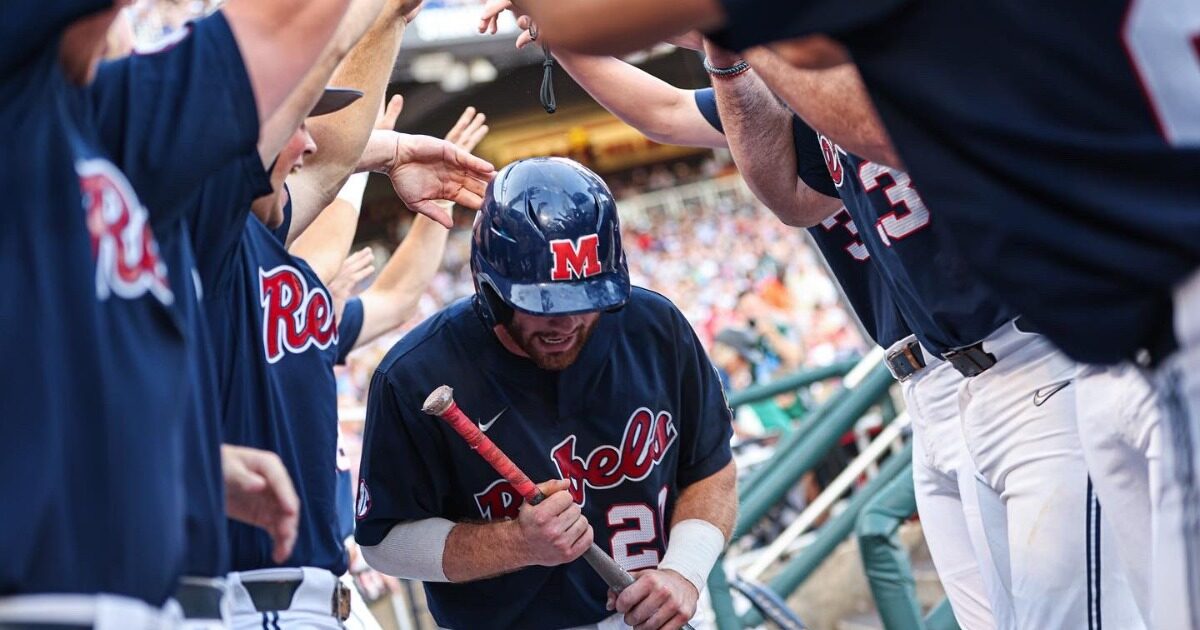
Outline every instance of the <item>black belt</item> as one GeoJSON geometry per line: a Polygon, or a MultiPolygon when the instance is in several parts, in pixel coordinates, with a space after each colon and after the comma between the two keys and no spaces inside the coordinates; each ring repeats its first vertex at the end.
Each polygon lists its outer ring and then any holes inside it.
{"type": "MultiPolygon", "coordinates": [[[[271,581],[251,581],[242,583],[258,612],[268,612],[288,610],[291,606],[293,597],[301,584],[302,580],[275,580],[271,581]]],[[[344,621],[350,616],[351,598],[349,588],[340,582],[337,582],[332,595],[330,614],[344,621]]]]}
{"type": "Polygon", "coordinates": [[[948,362],[965,377],[970,378],[981,374],[996,364],[997,360],[994,355],[983,350],[982,341],[972,345],[950,351],[944,354],[943,358],[948,362]]]}
{"type": "Polygon", "coordinates": [[[225,592],[224,588],[209,584],[201,584],[183,581],[175,592],[174,599],[179,603],[185,618],[191,620],[222,620],[222,602],[225,592]]]}
{"type": "MultiPolygon", "coordinates": [[[[951,350],[943,354],[943,358],[965,377],[969,378],[977,376],[994,366],[997,362],[996,356],[983,350],[983,340],[971,345],[951,350]]],[[[1042,334],[1025,317],[1018,317],[1012,321],[1014,326],[1018,331],[1034,334],[1042,334]]]]}
{"type": "Polygon", "coordinates": [[[914,374],[926,366],[919,342],[913,340],[892,352],[888,353],[885,358],[885,362],[895,378],[902,383],[914,374]]]}

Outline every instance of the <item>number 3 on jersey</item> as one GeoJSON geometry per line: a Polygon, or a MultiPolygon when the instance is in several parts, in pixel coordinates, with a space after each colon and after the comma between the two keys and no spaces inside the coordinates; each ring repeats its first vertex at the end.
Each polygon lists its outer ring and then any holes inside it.
{"type": "Polygon", "coordinates": [[[890,178],[893,182],[883,189],[883,193],[893,210],[877,220],[876,227],[883,242],[890,247],[892,239],[900,240],[927,226],[930,221],[929,211],[915,189],[911,185],[909,174],[868,161],[864,161],[859,168],[859,177],[865,191],[869,193],[880,187],[885,178],[890,178]]]}
{"type": "Polygon", "coordinates": [[[1133,0],[1130,4],[1122,34],[1126,49],[1148,97],[1162,132],[1168,142],[1181,146],[1200,146],[1200,3],[1195,0],[1133,0]]]}
{"type": "MultiPolygon", "coordinates": [[[[916,190],[912,187],[910,178],[906,173],[864,160],[857,172],[865,192],[870,193],[884,186],[882,192],[893,210],[878,219],[875,226],[883,243],[890,248],[893,240],[900,240],[926,227],[930,222],[930,213],[916,190]],[[892,182],[884,187],[889,178],[892,182]]],[[[855,260],[864,261],[870,257],[867,249],[859,238],[859,229],[843,207],[838,212],[822,221],[821,226],[829,232],[841,224],[850,234],[853,240],[845,249],[855,260]]]]}

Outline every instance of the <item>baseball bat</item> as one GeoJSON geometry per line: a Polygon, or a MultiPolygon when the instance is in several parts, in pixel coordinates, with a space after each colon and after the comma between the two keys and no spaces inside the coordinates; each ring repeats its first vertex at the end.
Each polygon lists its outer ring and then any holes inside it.
{"type": "MultiPolygon", "coordinates": [[[[443,384],[430,394],[421,409],[424,413],[439,417],[445,421],[497,472],[508,481],[525,500],[533,506],[546,498],[531,480],[504,452],[499,449],[455,403],[452,388],[443,384]]],[[[634,582],[634,578],[594,543],[582,557],[613,591],[619,592],[634,582]]],[[[690,625],[685,624],[681,630],[693,630],[690,625]]]]}

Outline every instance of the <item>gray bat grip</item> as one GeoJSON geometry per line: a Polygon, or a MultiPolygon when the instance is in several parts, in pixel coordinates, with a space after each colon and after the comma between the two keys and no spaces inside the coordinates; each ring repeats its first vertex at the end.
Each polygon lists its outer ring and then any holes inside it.
{"type": "MultiPolygon", "coordinates": [[[[619,592],[633,583],[634,579],[631,575],[618,565],[615,560],[602,551],[594,542],[583,555],[584,559],[612,590],[619,592]]],[[[684,624],[680,630],[694,630],[690,624],[684,624]]]]}

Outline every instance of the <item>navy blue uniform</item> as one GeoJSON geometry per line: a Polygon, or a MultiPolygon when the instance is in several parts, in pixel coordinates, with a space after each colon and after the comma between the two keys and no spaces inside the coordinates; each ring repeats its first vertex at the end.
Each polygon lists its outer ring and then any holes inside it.
{"type": "MultiPolygon", "coordinates": [[[[3,282],[22,300],[6,300],[0,310],[7,348],[26,362],[11,363],[0,380],[0,395],[8,421],[0,431],[1,495],[6,505],[22,507],[6,515],[0,540],[0,593],[62,592],[123,594],[160,605],[171,592],[182,566],[184,526],[182,438],[189,391],[185,324],[178,315],[176,293],[159,239],[172,207],[158,202],[184,193],[232,153],[224,132],[215,135],[216,150],[203,152],[185,173],[166,166],[158,174],[179,178],[147,189],[144,199],[134,192],[148,168],[142,147],[110,143],[109,130],[133,112],[119,107],[105,114],[105,83],[89,89],[70,86],[58,63],[60,29],[75,18],[112,5],[93,2],[60,2],[34,8],[20,3],[11,9],[28,19],[6,23],[21,28],[2,37],[0,117],[7,134],[0,169],[11,198],[0,228],[3,282]]],[[[221,22],[200,42],[189,42],[191,56],[215,61],[221,44],[237,55],[231,33],[221,22]]],[[[185,73],[173,85],[158,85],[167,103],[187,101],[181,94],[198,88],[199,76],[185,73]]],[[[158,118],[137,131],[145,141],[181,133],[178,119],[158,118]]],[[[209,79],[217,84],[229,80],[222,68],[209,79]]],[[[203,94],[190,93],[202,108],[203,94]]],[[[191,156],[175,156],[174,166],[191,156]]]]}
{"type": "MultiPolygon", "coordinates": [[[[869,262],[870,254],[859,236],[857,224],[843,208],[808,231],[833,273],[853,311],[876,343],[886,348],[910,334],[908,329],[879,271],[869,262]]],[[[793,129],[798,176],[815,190],[830,197],[839,198],[839,192],[829,180],[823,158],[801,150],[801,146],[815,142],[815,133],[794,116],[793,129]]],[[[723,133],[713,90],[709,88],[695,91],[695,101],[700,111],[713,128],[723,133]]]]}
{"type": "Polygon", "coordinates": [[[252,199],[271,192],[270,182],[257,151],[252,151],[209,178],[187,204],[186,222],[181,223],[179,237],[164,245],[165,257],[172,258],[171,249],[180,248],[178,270],[172,267],[173,285],[180,286],[178,302],[189,332],[189,372],[194,393],[189,410],[190,435],[185,438],[187,477],[187,526],[188,542],[185,571],[189,575],[220,577],[229,571],[229,552],[220,451],[222,441],[220,395],[215,346],[203,301],[208,270],[218,265],[221,251],[216,244],[242,232],[252,199]],[[205,252],[198,258],[193,251],[205,252]]]}
{"type": "Polygon", "coordinates": [[[347,356],[354,348],[363,324],[364,312],[362,300],[357,296],[347,301],[344,307],[338,324],[339,332],[337,364],[341,365],[345,364],[347,356]]]}
{"type": "Polygon", "coordinates": [[[1171,18],[1156,0],[1086,3],[1069,0],[1035,3],[1012,0],[878,0],[850,3],[831,0],[723,0],[732,24],[716,36],[723,45],[736,49],[813,32],[831,33],[847,46],[908,169],[939,220],[936,227],[1004,301],[1032,319],[1036,326],[1072,356],[1090,362],[1114,362],[1133,357],[1140,348],[1163,350],[1171,345],[1170,289],[1196,268],[1200,255],[1200,89],[1193,22],[1171,18]],[[1146,27],[1146,16],[1159,15],[1158,28],[1146,27]]]}
{"type": "MultiPolygon", "coordinates": [[[[295,550],[283,566],[324,568],[339,575],[346,571],[347,560],[338,521],[336,481],[337,407],[333,368],[337,354],[338,333],[329,292],[306,262],[289,254],[283,244],[292,211],[288,201],[283,225],[272,231],[253,216],[248,216],[230,254],[221,253],[221,262],[206,290],[206,304],[217,350],[225,441],[271,451],[280,455],[301,499],[300,528],[295,550]]],[[[229,526],[233,570],[241,571],[273,567],[271,539],[264,530],[232,521],[229,526]]]]}
{"type": "MultiPolygon", "coordinates": [[[[1016,314],[996,300],[989,290],[970,273],[954,248],[937,239],[931,227],[935,221],[907,174],[863,159],[847,152],[827,138],[808,130],[803,142],[797,142],[796,151],[808,161],[825,160],[828,168],[824,178],[838,190],[850,215],[858,225],[871,226],[859,235],[878,267],[908,325],[926,349],[938,355],[981,341],[1006,322],[1015,318],[1016,314]]],[[[803,121],[795,120],[794,125],[804,126],[803,121]]]]}
{"type": "Polygon", "coordinates": [[[243,224],[249,199],[240,199],[227,184],[229,165],[210,175],[192,195],[180,197],[190,184],[239,153],[244,157],[233,162],[235,172],[258,170],[258,195],[270,190],[256,147],[259,125],[254,95],[236,43],[222,13],[218,13],[189,25],[172,46],[101,66],[91,93],[103,140],[126,165],[125,171],[148,206],[175,297],[175,311],[187,338],[185,420],[184,451],[186,518],[186,552],[183,571],[189,575],[222,576],[228,571],[228,547],[225,534],[224,491],[220,457],[221,434],[218,415],[215,362],[210,335],[199,303],[204,289],[197,270],[197,251],[208,257],[209,250],[194,250],[190,230],[222,233],[243,224]],[[240,219],[222,211],[227,203],[243,208],[240,219]],[[214,116],[224,121],[216,130],[207,121],[214,116]]]}
{"type": "MultiPolygon", "coordinates": [[[[522,498],[442,421],[419,411],[426,395],[442,383],[454,386],[456,402],[470,417],[481,420],[497,417],[486,434],[534,480],[564,478],[595,531],[595,542],[628,570],[652,568],[661,560],[678,490],[720,470],[730,462],[731,417],[717,375],[685,318],[663,296],[635,287],[625,308],[603,314],[576,362],[561,373],[545,371],[505,350],[468,298],[454,303],[408,334],[391,350],[374,375],[370,391],[359,489],[356,540],[363,545],[377,545],[396,523],[435,517],[459,521],[497,520],[515,517],[522,498]]],[[[431,612],[441,626],[451,628],[558,628],[595,623],[612,614],[605,610],[606,585],[581,559],[559,567],[529,567],[500,577],[463,584],[426,583],[431,612]]]]}

